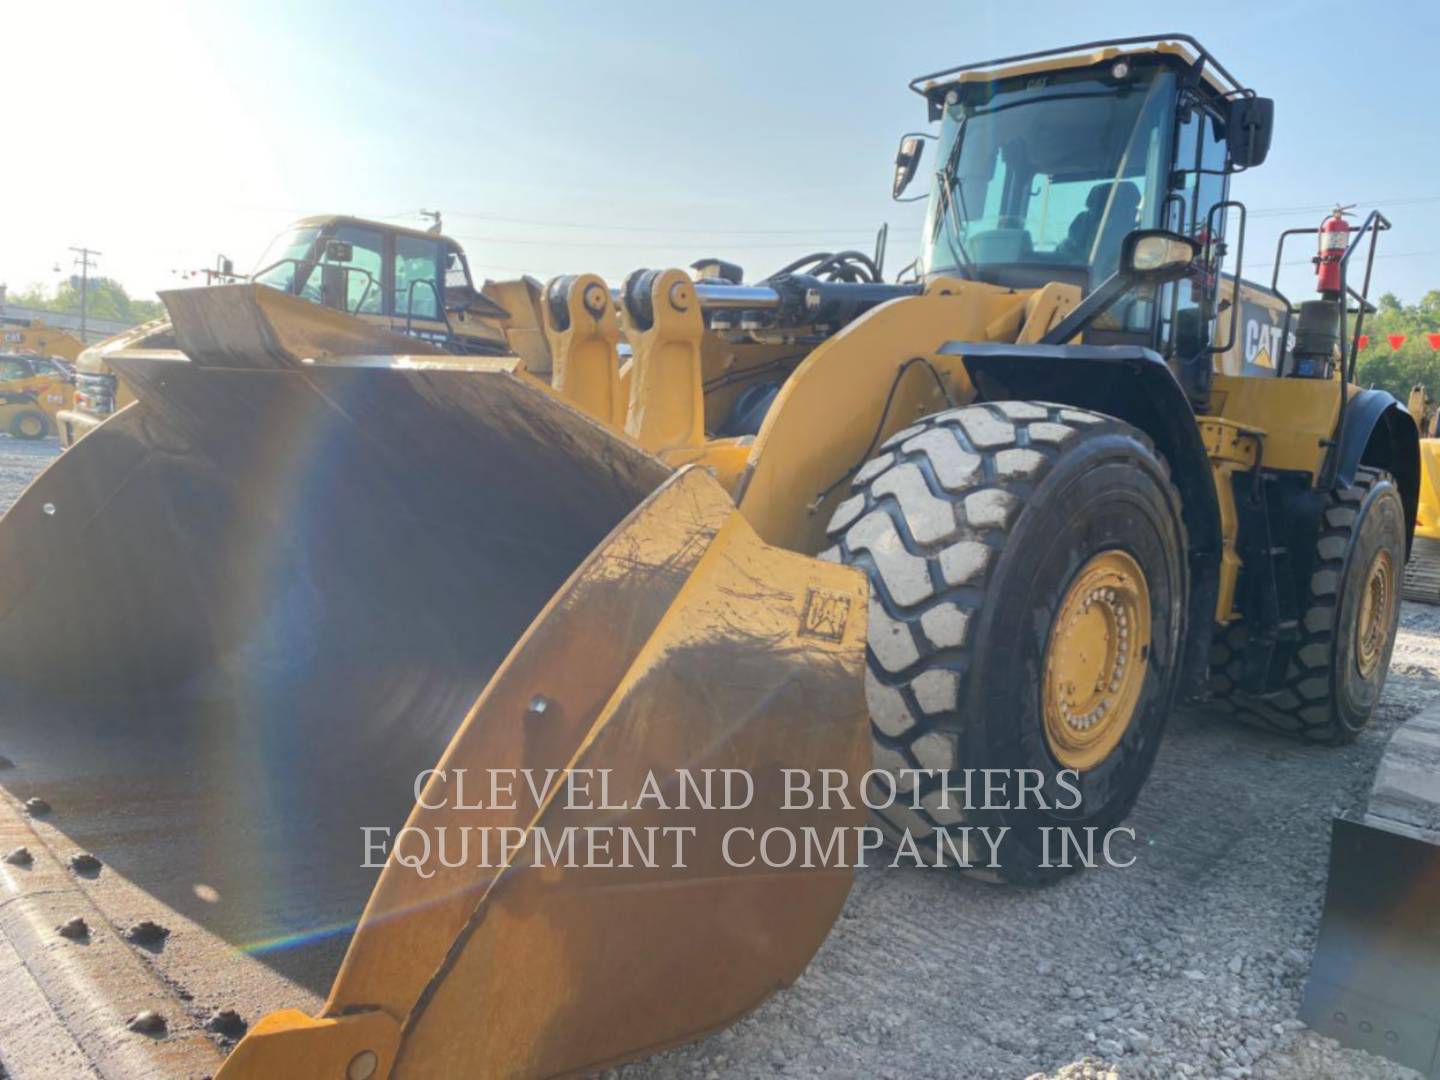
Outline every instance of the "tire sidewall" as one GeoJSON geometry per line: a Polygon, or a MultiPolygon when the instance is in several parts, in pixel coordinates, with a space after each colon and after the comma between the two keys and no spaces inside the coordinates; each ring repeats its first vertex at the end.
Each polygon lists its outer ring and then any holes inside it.
{"type": "Polygon", "coordinates": [[[1335,718],[1340,734],[1353,737],[1368,723],[1384,686],[1397,633],[1401,604],[1400,592],[1405,558],[1406,522],[1404,508],[1394,482],[1387,475],[1374,482],[1361,505],[1344,560],[1336,606],[1334,649],[1331,674],[1335,718]],[[1366,576],[1376,553],[1385,547],[1390,551],[1394,573],[1392,581],[1395,597],[1387,630],[1388,635],[1384,653],[1374,673],[1367,679],[1361,676],[1356,662],[1355,639],[1366,576]]]}
{"type": "Polygon", "coordinates": [[[1108,829],[1128,813],[1152,765],[1174,697],[1186,596],[1183,528],[1176,496],[1154,452],[1132,432],[1112,430],[1086,436],[1063,452],[1025,506],[997,564],[991,590],[1005,601],[987,605],[978,628],[972,667],[961,712],[966,718],[960,760],[1003,770],[1040,769],[1045,774],[1044,806],[1012,807],[996,815],[1011,828],[1005,862],[1040,871],[1043,826],[1108,829]],[[1135,559],[1145,574],[1150,595],[1151,643],[1145,680],[1129,724],[1116,749],[1099,765],[1078,775],[1066,774],[1079,796],[1057,781],[1062,767],[1051,754],[1045,735],[1041,702],[1045,651],[1053,618],[1076,573],[1094,554],[1119,548],[1135,559]]]}
{"type": "Polygon", "coordinates": [[[32,441],[44,438],[50,428],[45,413],[31,410],[27,410],[20,413],[13,418],[10,424],[10,432],[14,438],[32,441]],[[24,429],[27,420],[35,420],[38,424],[38,434],[27,434],[24,429]]]}

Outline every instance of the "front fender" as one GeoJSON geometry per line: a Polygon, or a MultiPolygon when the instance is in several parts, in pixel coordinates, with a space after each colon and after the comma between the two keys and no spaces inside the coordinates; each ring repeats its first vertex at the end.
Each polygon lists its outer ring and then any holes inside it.
{"type": "Polygon", "coordinates": [[[1362,465],[1386,470],[1393,475],[1399,488],[1407,519],[1407,545],[1413,536],[1417,517],[1421,474],[1418,425],[1408,411],[1388,392],[1376,389],[1358,391],[1347,403],[1336,454],[1335,483],[1341,487],[1354,484],[1357,470],[1362,465]]]}

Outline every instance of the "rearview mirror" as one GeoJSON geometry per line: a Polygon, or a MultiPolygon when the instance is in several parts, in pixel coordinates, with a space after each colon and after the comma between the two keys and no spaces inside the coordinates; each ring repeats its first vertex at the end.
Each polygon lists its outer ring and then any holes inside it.
{"type": "Polygon", "coordinates": [[[895,158],[895,169],[892,184],[892,198],[897,199],[906,189],[915,176],[923,153],[924,141],[922,136],[913,134],[902,137],[895,158]]]}
{"type": "Polygon", "coordinates": [[[350,263],[353,258],[353,243],[336,239],[331,239],[326,241],[324,256],[325,261],[339,263],[350,263]]]}
{"type": "Polygon", "coordinates": [[[1197,241],[1166,230],[1142,230],[1133,230],[1123,240],[1120,261],[1120,272],[1131,279],[1146,283],[1163,283],[1184,277],[1200,253],[1201,247],[1197,241]]]}
{"type": "Polygon", "coordinates": [[[1232,166],[1239,169],[1261,165],[1268,154],[1273,129],[1274,99],[1259,97],[1239,97],[1231,101],[1226,129],[1229,155],[1232,166]]]}

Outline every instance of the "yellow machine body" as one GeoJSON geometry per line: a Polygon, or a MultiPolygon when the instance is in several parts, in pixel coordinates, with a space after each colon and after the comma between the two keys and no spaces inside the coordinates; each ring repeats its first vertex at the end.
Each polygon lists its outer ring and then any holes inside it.
{"type": "Polygon", "coordinates": [[[36,318],[15,322],[0,322],[0,352],[10,352],[30,354],[43,357],[57,356],[71,363],[75,362],[85,347],[80,338],[61,328],[49,325],[43,319],[36,318]]]}
{"type": "Polygon", "coordinates": [[[1437,420],[1440,416],[1433,398],[1427,388],[1418,385],[1412,388],[1406,406],[1420,427],[1420,485],[1414,539],[1411,552],[1404,571],[1404,595],[1406,599],[1429,604],[1440,604],[1440,442],[1436,430],[1437,420]]]}
{"type": "Polygon", "coordinates": [[[38,439],[55,433],[57,429],[57,414],[72,402],[73,386],[69,374],[46,357],[16,354],[0,354],[0,430],[19,438],[38,439]]]}
{"type": "MultiPolygon", "coordinates": [[[[616,293],[598,276],[486,285],[508,353],[475,357],[256,283],[164,293],[171,320],[93,352],[136,395],[41,475],[0,522],[0,707],[18,718],[3,750],[56,790],[56,827],[71,844],[104,853],[118,823],[135,825],[146,855],[127,857],[126,879],[183,915],[194,932],[157,959],[163,974],[195,947],[232,964],[237,943],[248,958],[234,984],[261,1018],[224,1063],[220,1078],[552,1076],[590,1072],[724,1027],[800,974],[837,916],[852,879],[849,865],[739,866],[726,857],[725,838],[780,828],[846,836],[866,823],[858,789],[872,756],[865,690],[867,622],[878,608],[862,572],[824,560],[827,524],[855,474],[887,438],[981,395],[971,362],[988,346],[1022,346],[1053,360],[1071,346],[1045,341],[1086,303],[1081,287],[1059,279],[1021,288],[940,272],[878,294],[851,318],[828,316],[822,288],[801,294],[792,326],[760,333],[712,318],[725,290],[672,268],[632,276],[616,293]],[[565,829],[694,827],[691,857],[657,866],[553,866],[535,852],[565,829]],[[508,805],[460,806],[458,777],[497,770],[564,777],[609,773],[615,804],[576,807],[549,788],[508,805]],[[651,774],[752,775],[756,796],[741,807],[664,811],[635,797],[651,774]],[[404,840],[467,828],[505,830],[519,842],[499,860],[409,863],[404,840]],[[849,800],[786,810],[783,770],[839,775],[849,800]],[[769,378],[781,383],[753,431],[724,433],[741,396],[769,378]],[[378,865],[360,866],[362,829],[396,840],[378,865]],[[243,821],[247,843],[214,848],[233,823],[243,821]],[[293,1008],[298,986],[320,998],[293,1008]]],[[[1262,466],[1318,479],[1346,389],[1340,379],[1282,379],[1242,342],[1215,356],[1208,399],[1184,420],[1219,521],[1214,623],[1233,620],[1244,570],[1237,482],[1262,466]]],[[[1116,619],[1143,607],[1148,587],[1131,559],[1094,564],[1096,588],[1117,583],[1116,619]]],[[[1107,634],[1076,593],[1074,648],[1084,652],[1107,634]]],[[[1101,667],[1060,655],[1060,682],[1101,667]]],[[[13,800],[36,793],[30,773],[4,779],[13,800]]],[[[1088,767],[1102,750],[1085,743],[1073,758],[1088,767]]]]}
{"type": "MultiPolygon", "coordinates": [[[[858,779],[870,758],[862,684],[867,588],[857,573],[815,559],[843,477],[878,442],[924,416],[975,396],[962,361],[939,350],[948,340],[1035,341],[1075,306],[1079,291],[1059,284],[1024,292],[945,277],[867,312],[796,363],[757,437],[710,438],[703,385],[727,371],[767,370],[773,348],[751,357],[701,327],[683,273],[656,275],[649,326],[625,328],[632,357],[621,365],[617,316],[599,279],[583,279],[565,330],[545,312],[553,372],[538,378],[517,358],[456,357],[261,286],[224,286],[166,294],[174,329],[137,334],[96,351],[139,396],[41,477],[6,516],[0,568],[9,600],[0,625],[7,684],[33,701],[76,691],[63,656],[85,655],[91,678],[144,699],[199,699],[182,740],[212,740],[218,727],[285,724],[285,746],[312,763],[304,814],[324,820],[305,844],[287,840],[284,862],[328,882],[326,918],[371,892],[317,1019],[283,1009],[256,1026],[226,1063],[222,1077],[324,1075],[373,1052],[380,1076],[555,1075],[596,1068],[722,1027],[802,971],[848,891],[849,870],[722,873],[716,828],[857,828],[857,811],[792,815],[767,802],[741,815],[603,814],[605,826],[695,825],[696,859],[683,871],[459,867],[426,878],[392,860],[378,880],[354,873],[352,833],[368,825],[400,826],[419,771],[440,769],[407,819],[420,832],[478,826],[546,832],[600,821],[544,801],[500,814],[447,810],[443,775],[497,768],[614,771],[632,786],[650,769],[833,769],[858,779]],[[457,1041],[452,1033],[502,1013],[506,1024],[483,1039],[457,1041]],[[611,1015],[604,987],[622,977],[647,998],[618,997],[611,1015]],[[458,475],[489,477],[467,494],[458,475]],[[339,744],[333,716],[351,717],[339,744]]],[[[1227,413],[1205,429],[1219,491],[1250,458],[1266,403],[1245,378],[1216,378],[1227,413]]],[[[142,753],[128,776],[116,761],[106,806],[154,794],[142,753]]],[[[222,876],[246,935],[265,934],[263,909],[245,900],[241,864],[222,876]]],[[[1313,383],[1315,428],[1335,405],[1334,384],[1313,383]]],[[[150,745],[138,710],[122,726],[139,748],[150,745]]]]}

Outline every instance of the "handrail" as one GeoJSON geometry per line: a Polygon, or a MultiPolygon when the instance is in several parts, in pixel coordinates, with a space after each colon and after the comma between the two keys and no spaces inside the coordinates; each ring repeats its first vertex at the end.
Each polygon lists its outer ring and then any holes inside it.
{"type": "MultiPolygon", "coordinates": [[[[299,270],[305,265],[311,269],[328,267],[339,269],[347,275],[346,288],[348,295],[348,273],[360,273],[366,276],[366,287],[352,309],[348,304],[339,309],[348,314],[358,314],[373,287],[378,294],[379,289],[373,274],[361,267],[315,260],[290,257],[280,259],[253,272],[250,276],[250,281],[272,288],[276,287],[259,280],[263,275],[280,266],[293,263],[297,271],[291,282],[287,294],[303,298],[303,294],[295,290],[300,280],[299,270]]],[[[328,306],[321,302],[318,306],[328,306]]],[[[308,280],[309,270],[305,276],[308,280]]]]}
{"type": "Polygon", "coordinates": [[[1341,316],[1340,339],[1342,343],[1341,367],[1338,391],[1339,397],[1336,419],[1318,487],[1322,491],[1332,490],[1337,480],[1339,465],[1341,439],[1349,399],[1348,388],[1355,378],[1358,361],[1359,341],[1367,308],[1378,234],[1389,229],[1392,223],[1378,210],[1373,210],[1366,217],[1358,230],[1352,230],[1352,237],[1339,261],[1341,278],[1341,316]],[[1348,263],[1368,231],[1370,240],[1353,333],[1348,332],[1347,319],[1349,312],[1347,297],[1353,293],[1348,284],[1348,263]],[[1348,358],[1343,348],[1348,336],[1349,340],[1348,358]]]}
{"type": "Polygon", "coordinates": [[[436,308],[446,327],[447,340],[454,338],[453,327],[449,319],[447,310],[435,280],[422,278],[411,281],[407,290],[405,331],[408,335],[411,331],[414,314],[414,290],[419,285],[425,285],[429,286],[436,301],[436,308]]]}
{"type": "MultiPolygon", "coordinates": [[[[1231,307],[1231,321],[1228,339],[1223,346],[1211,345],[1208,352],[1212,355],[1219,355],[1227,352],[1234,347],[1238,337],[1239,312],[1241,307],[1240,284],[1243,271],[1244,244],[1247,227],[1247,209],[1243,203],[1237,200],[1226,200],[1214,204],[1208,213],[1206,221],[1207,249],[1224,243],[1216,227],[1216,214],[1225,212],[1232,208],[1238,209],[1240,217],[1236,259],[1232,274],[1234,283],[1231,307]]],[[[1222,275],[1217,268],[1214,295],[1217,309],[1220,292],[1222,275]]],[[[1210,263],[1207,252],[1204,262],[1210,263]]]]}

